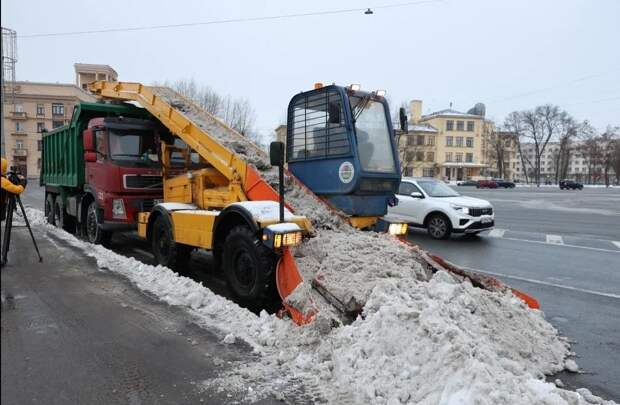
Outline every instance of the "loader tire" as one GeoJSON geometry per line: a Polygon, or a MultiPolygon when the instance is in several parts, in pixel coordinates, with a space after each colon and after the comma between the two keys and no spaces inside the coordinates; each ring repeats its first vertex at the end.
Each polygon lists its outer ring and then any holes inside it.
{"type": "Polygon", "coordinates": [[[275,273],[277,261],[277,256],[260,242],[258,238],[247,226],[240,225],[233,228],[228,234],[225,240],[222,258],[222,267],[230,290],[234,300],[241,305],[254,311],[259,311],[263,309],[270,311],[281,304],[277,291],[275,273]]]}
{"type": "Polygon", "coordinates": [[[189,262],[193,247],[175,242],[173,237],[172,224],[167,216],[161,215],[156,218],[153,226],[153,230],[151,236],[152,251],[158,264],[165,266],[177,271],[181,272],[185,270],[189,262]]]}
{"type": "Polygon", "coordinates": [[[97,204],[93,200],[88,207],[86,216],[85,229],[84,233],[89,243],[100,244],[104,246],[109,246],[111,239],[112,234],[109,232],[103,230],[99,225],[97,218],[97,204]]]}

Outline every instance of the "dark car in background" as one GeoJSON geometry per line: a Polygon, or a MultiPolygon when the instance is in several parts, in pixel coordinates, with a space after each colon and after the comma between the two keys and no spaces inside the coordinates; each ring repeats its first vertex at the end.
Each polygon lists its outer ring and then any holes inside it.
{"type": "Polygon", "coordinates": [[[478,181],[474,180],[463,180],[465,181],[461,181],[457,182],[457,186],[476,186],[478,185],[478,181]]]}
{"type": "Polygon", "coordinates": [[[569,180],[562,180],[559,182],[559,186],[561,190],[568,189],[573,189],[573,190],[577,189],[582,190],[584,185],[580,183],[575,181],[569,180]]]}
{"type": "Polygon", "coordinates": [[[485,188],[494,189],[498,188],[498,184],[495,181],[491,180],[479,180],[476,185],[476,188],[485,188]]]}
{"type": "Polygon", "coordinates": [[[494,181],[497,185],[498,187],[505,188],[513,188],[515,187],[515,183],[507,180],[501,179],[495,179],[491,180],[494,181]]]}

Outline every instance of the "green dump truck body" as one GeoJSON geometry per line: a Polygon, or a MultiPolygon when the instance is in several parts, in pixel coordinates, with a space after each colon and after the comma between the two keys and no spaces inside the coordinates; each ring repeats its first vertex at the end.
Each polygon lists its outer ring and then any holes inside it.
{"type": "Polygon", "coordinates": [[[82,188],[85,181],[85,171],[83,141],[82,135],[87,126],[90,119],[98,117],[121,116],[140,118],[148,118],[149,114],[145,110],[129,104],[115,104],[82,102],[75,106],[70,124],[58,128],[42,135],[42,161],[40,177],[40,185],[60,187],[82,188]]]}

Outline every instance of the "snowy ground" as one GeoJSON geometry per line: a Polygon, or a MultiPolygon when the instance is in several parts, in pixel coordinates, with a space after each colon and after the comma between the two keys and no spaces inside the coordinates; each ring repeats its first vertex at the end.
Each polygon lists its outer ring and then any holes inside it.
{"type": "Polygon", "coordinates": [[[545,320],[542,312],[530,310],[512,296],[488,292],[457,281],[448,273],[438,273],[426,281],[400,275],[380,277],[370,292],[363,316],[350,325],[337,328],[318,322],[305,327],[297,327],[291,322],[263,313],[258,316],[213,293],[207,288],[164,267],[146,265],[98,246],[91,245],[46,224],[41,211],[30,209],[28,214],[35,227],[64,239],[96,259],[100,268],[124,275],[140,289],[156,296],[168,304],[183,307],[201,324],[220,331],[223,343],[231,343],[239,339],[251,345],[262,358],[258,366],[250,365],[210,383],[239,391],[249,403],[277,391],[293,390],[302,385],[318,400],[328,403],[377,404],[532,404],[537,403],[562,404],[612,403],[593,396],[586,390],[568,391],[544,380],[544,375],[577,365],[569,358],[569,346],[545,320]]]}

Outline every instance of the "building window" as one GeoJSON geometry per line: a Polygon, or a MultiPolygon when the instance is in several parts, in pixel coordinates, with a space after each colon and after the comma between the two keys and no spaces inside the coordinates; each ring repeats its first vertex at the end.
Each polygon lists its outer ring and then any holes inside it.
{"type": "Polygon", "coordinates": [[[466,162],[469,163],[473,163],[473,153],[466,153],[466,162]]]}
{"type": "Polygon", "coordinates": [[[452,120],[447,120],[446,123],[446,130],[449,131],[453,131],[454,129],[454,121],[452,120]]]}
{"type": "Polygon", "coordinates": [[[15,128],[16,132],[22,132],[24,131],[24,127],[22,122],[17,121],[15,124],[15,128]]]}
{"type": "Polygon", "coordinates": [[[18,113],[22,113],[23,111],[23,105],[21,104],[15,104],[14,107],[14,111],[18,113]]]}
{"type": "Polygon", "coordinates": [[[414,152],[410,151],[407,151],[405,155],[405,160],[408,162],[412,161],[414,158],[414,152]]]}
{"type": "Polygon", "coordinates": [[[434,152],[427,152],[426,156],[426,160],[429,162],[434,162],[435,158],[434,157],[434,152]]]}
{"type": "Polygon", "coordinates": [[[474,130],[475,125],[474,121],[467,121],[467,131],[469,132],[473,132],[474,130]]]}
{"type": "Polygon", "coordinates": [[[42,151],[42,140],[37,140],[37,149],[38,151],[42,151]]]}
{"type": "Polygon", "coordinates": [[[40,116],[44,116],[45,115],[45,111],[44,104],[37,104],[36,107],[36,115],[40,116]]]}
{"type": "Polygon", "coordinates": [[[459,147],[463,147],[463,137],[461,136],[457,136],[456,139],[456,146],[459,147]]]}
{"type": "Polygon", "coordinates": [[[407,146],[414,146],[415,142],[414,138],[411,134],[410,136],[407,136],[407,146]]]}
{"type": "Polygon", "coordinates": [[[37,168],[40,169],[41,169],[41,158],[38,158],[37,161],[37,168]]]}
{"type": "Polygon", "coordinates": [[[43,132],[43,131],[45,128],[45,124],[42,122],[38,122],[37,125],[37,132],[39,133],[43,132]]]}
{"type": "Polygon", "coordinates": [[[16,149],[23,149],[24,146],[23,141],[24,140],[17,140],[16,143],[16,149]]]}
{"type": "Polygon", "coordinates": [[[464,121],[458,120],[457,123],[457,131],[463,131],[464,129],[464,121]]]}
{"type": "Polygon", "coordinates": [[[60,103],[53,103],[52,106],[52,115],[60,115],[64,116],[64,105],[60,103]]]}
{"type": "Polygon", "coordinates": [[[433,168],[423,168],[423,177],[434,177],[434,172],[433,168]]]}
{"type": "Polygon", "coordinates": [[[434,146],[435,144],[435,137],[433,136],[427,136],[426,139],[426,145],[429,146],[434,146]]]}
{"type": "Polygon", "coordinates": [[[416,140],[416,145],[420,146],[424,145],[424,135],[417,135],[416,140]]]}
{"type": "Polygon", "coordinates": [[[511,147],[511,142],[510,140],[506,140],[505,143],[505,147],[511,147]]]}
{"type": "Polygon", "coordinates": [[[452,152],[447,152],[445,155],[446,159],[445,158],[446,162],[452,162],[452,152]]]}
{"type": "Polygon", "coordinates": [[[447,136],[446,139],[446,146],[452,146],[453,144],[453,136],[447,136]]]}
{"type": "Polygon", "coordinates": [[[54,129],[64,125],[64,122],[62,121],[53,121],[52,124],[52,126],[54,129]]]}
{"type": "Polygon", "coordinates": [[[417,151],[416,154],[416,161],[423,161],[424,159],[424,152],[422,151],[417,151]]]}
{"type": "Polygon", "coordinates": [[[474,143],[474,138],[472,137],[467,137],[466,140],[466,146],[472,148],[474,143]]]}
{"type": "Polygon", "coordinates": [[[456,154],[456,162],[462,162],[463,160],[463,153],[459,153],[461,152],[457,153],[456,154]]]}

